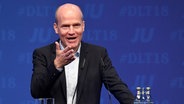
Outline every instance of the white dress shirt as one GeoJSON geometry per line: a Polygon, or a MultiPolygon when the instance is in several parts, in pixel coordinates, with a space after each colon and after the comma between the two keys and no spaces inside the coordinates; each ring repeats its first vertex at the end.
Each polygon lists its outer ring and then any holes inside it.
{"type": "MultiPolygon", "coordinates": [[[[75,104],[76,102],[76,97],[77,93],[76,89],[78,80],[78,75],[79,59],[80,51],[81,43],[75,55],[75,60],[68,64],[69,65],[64,66],[65,68],[66,85],[67,99],[67,104],[75,104]]],[[[60,45],[61,49],[65,49],[64,48],[62,45],[62,44],[60,40],[60,45]]]]}

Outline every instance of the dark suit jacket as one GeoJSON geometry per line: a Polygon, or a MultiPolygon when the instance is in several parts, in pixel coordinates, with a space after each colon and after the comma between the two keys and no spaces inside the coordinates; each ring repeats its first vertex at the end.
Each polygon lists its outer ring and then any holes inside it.
{"type": "MultiPolygon", "coordinates": [[[[78,70],[79,70],[78,76],[77,93],[77,104],[99,104],[100,102],[100,97],[102,85],[103,82],[105,86],[111,93],[112,93],[121,104],[133,104],[133,101],[134,97],[128,88],[126,84],[122,82],[114,68],[111,63],[111,61],[109,57],[105,48],[89,44],[82,42],[81,45],[80,57],[79,66],[78,70]]],[[[67,104],[66,95],[66,90],[65,71],[60,72],[56,69],[55,68],[53,62],[55,58],[56,53],[55,50],[55,44],[53,43],[49,45],[38,49],[36,49],[33,53],[33,72],[31,82],[31,93],[34,98],[52,97],[56,99],[55,100],[56,104],[67,104]]]]}

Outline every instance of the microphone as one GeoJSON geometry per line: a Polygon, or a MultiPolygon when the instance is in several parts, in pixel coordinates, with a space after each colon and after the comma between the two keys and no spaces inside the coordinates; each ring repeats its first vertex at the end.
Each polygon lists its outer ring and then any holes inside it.
{"type": "MultiPolygon", "coordinates": [[[[108,93],[109,100],[109,104],[112,104],[111,94],[109,90],[109,87],[108,82],[106,85],[108,93]]],[[[106,71],[105,70],[104,67],[105,69],[105,64],[102,58],[101,57],[102,70],[102,71],[106,71]]]]}
{"type": "Polygon", "coordinates": [[[81,69],[84,69],[85,64],[86,60],[85,58],[84,58],[81,69]]]}

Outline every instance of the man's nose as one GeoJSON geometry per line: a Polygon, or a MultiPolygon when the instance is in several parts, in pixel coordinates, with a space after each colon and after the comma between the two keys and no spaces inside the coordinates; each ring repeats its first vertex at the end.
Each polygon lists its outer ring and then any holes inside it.
{"type": "Polygon", "coordinates": [[[74,27],[72,26],[69,27],[69,32],[70,34],[74,33],[74,27]]]}

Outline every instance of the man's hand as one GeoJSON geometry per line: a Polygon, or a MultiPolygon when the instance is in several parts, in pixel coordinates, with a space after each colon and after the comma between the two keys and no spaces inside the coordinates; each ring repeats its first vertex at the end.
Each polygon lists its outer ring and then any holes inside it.
{"type": "Polygon", "coordinates": [[[74,59],[75,61],[75,54],[73,48],[72,50],[70,46],[68,46],[63,50],[60,49],[60,46],[58,42],[55,42],[56,46],[56,57],[54,61],[55,68],[58,69],[56,68],[61,68],[66,65],[73,61],[74,59]]]}

